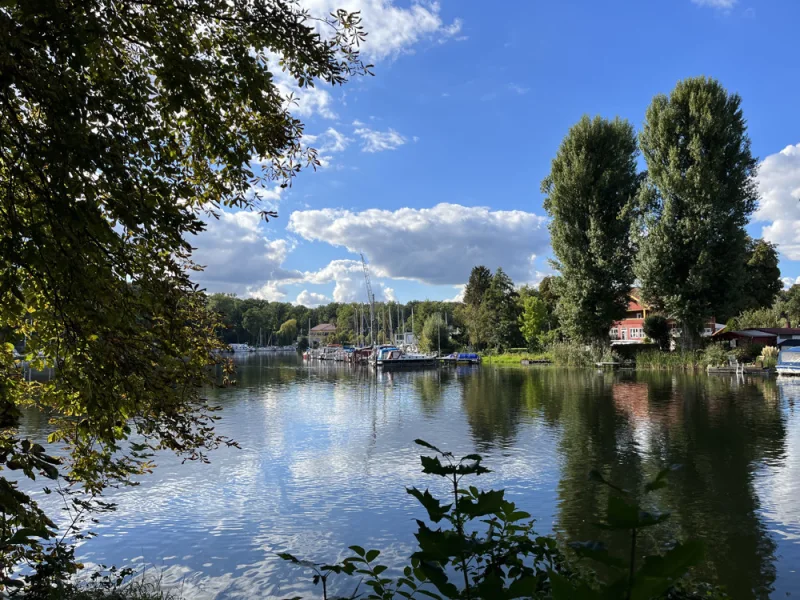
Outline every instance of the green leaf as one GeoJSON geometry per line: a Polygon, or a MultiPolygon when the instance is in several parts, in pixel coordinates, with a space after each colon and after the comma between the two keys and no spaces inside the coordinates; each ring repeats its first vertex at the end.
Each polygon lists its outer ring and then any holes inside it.
{"type": "Polygon", "coordinates": [[[363,547],[355,545],[349,547],[349,549],[356,553],[358,555],[362,557],[364,557],[366,553],[363,547]]]}
{"type": "Polygon", "coordinates": [[[458,588],[448,581],[447,575],[439,564],[432,562],[422,560],[418,568],[433,585],[447,598],[457,598],[460,596],[458,588]]]}
{"type": "Polygon", "coordinates": [[[434,523],[438,523],[448,512],[453,504],[441,505],[439,500],[432,496],[427,489],[423,492],[421,492],[416,488],[407,488],[407,493],[415,497],[422,505],[428,513],[429,517],[434,523]]]}
{"type": "Polygon", "coordinates": [[[376,549],[372,549],[367,552],[365,558],[367,562],[371,562],[373,561],[380,555],[380,551],[376,549]]]}
{"type": "Polygon", "coordinates": [[[428,448],[435,451],[436,452],[442,454],[442,451],[435,446],[434,446],[423,440],[419,439],[414,439],[415,444],[428,448]]]}

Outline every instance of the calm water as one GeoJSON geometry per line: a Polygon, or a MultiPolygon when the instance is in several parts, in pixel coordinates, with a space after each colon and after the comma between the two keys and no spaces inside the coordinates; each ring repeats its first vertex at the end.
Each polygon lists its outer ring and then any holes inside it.
{"type": "MultiPolygon", "coordinates": [[[[212,455],[212,465],[184,464],[165,454],[154,474],[143,479],[140,487],[108,494],[119,510],[102,518],[98,537],[85,543],[78,553],[87,564],[150,565],[163,571],[165,584],[180,586],[187,597],[231,598],[250,597],[280,598],[313,590],[303,572],[277,560],[275,552],[289,551],[317,561],[333,560],[351,543],[385,550],[390,563],[412,552],[414,521],[423,512],[403,488],[413,485],[436,487],[436,482],[421,474],[414,439],[421,438],[458,453],[481,452],[494,472],[476,481],[485,488],[504,486],[515,501],[535,516],[540,532],[552,530],[565,539],[596,539],[602,535],[592,525],[602,514],[606,496],[586,476],[593,467],[603,469],[618,485],[639,486],[665,464],[684,465],[654,500],[674,515],[663,531],[653,531],[647,543],[656,544],[670,537],[697,536],[707,541],[710,555],[703,574],[725,584],[733,598],[777,598],[800,594],[800,382],[656,373],[607,374],[549,368],[501,369],[488,367],[378,375],[337,364],[305,365],[294,356],[252,356],[239,364],[239,387],[215,392],[215,399],[225,407],[218,429],[240,442],[242,449],[221,449],[212,455]]],[[[28,432],[44,435],[41,423],[27,422],[28,432]]],[[[45,506],[52,496],[37,496],[45,506]]],[[[605,538],[612,546],[621,541],[605,538]]]]}

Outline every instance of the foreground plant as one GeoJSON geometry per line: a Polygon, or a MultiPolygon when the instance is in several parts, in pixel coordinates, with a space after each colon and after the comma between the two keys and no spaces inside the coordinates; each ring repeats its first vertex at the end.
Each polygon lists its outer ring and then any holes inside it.
{"type": "MultiPolygon", "coordinates": [[[[313,571],[313,584],[322,586],[322,598],[334,600],[329,594],[329,577],[339,575],[358,579],[347,596],[335,597],[381,600],[424,597],[437,599],[486,600],[521,598],[549,599],[624,600],[711,598],[723,597],[715,588],[690,585],[683,578],[689,568],[701,561],[703,550],[699,542],[676,543],[664,556],[647,556],[639,565],[637,541],[640,531],[666,521],[670,514],[644,511],[636,496],[613,485],[596,472],[590,476],[611,489],[606,520],[597,526],[602,529],[630,531],[629,560],[612,556],[600,541],[570,543],[579,561],[592,560],[620,573],[608,581],[600,580],[581,565],[569,562],[553,537],[535,535],[531,516],[506,499],[504,490],[483,491],[463,483],[463,478],[488,473],[480,455],[472,454],[459,458],[422,440],[416,440],[417,444],[434,452],[435,456],[421,456],[422,472],[447,479],[451,491],[445,504],[427,490],[407,489],[425,509],[435,528],[418,519],[416,536],[418,547],[399,577],[387,576],[388,567],[378,562],[380,550],[351,546],[352,555],[337,563],[327,564],[301,560],[289,553],[278,554],[281,558],[313,571]]],[[[645,487],[645,494],[664,487],[670,469],[665,469],[645,487]]]]}

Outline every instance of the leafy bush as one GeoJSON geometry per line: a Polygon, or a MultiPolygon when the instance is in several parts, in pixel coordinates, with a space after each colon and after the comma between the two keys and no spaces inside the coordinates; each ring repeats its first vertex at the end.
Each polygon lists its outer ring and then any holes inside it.
{"type": "Polygon", "coordinates": [[[731,350],[732,352],[740,363],[753,363],[762,352],[763,346],[758,344],[744,343],[731,350]]]}
{"type": "MultiPolygon", "coordinates": [[[[459,458],[420,439],[417,444],[432,451],[435,456],[420,456],[423,472],[446,479],[452,492],[446,504],[426,490],[407,489],[426,510],[430,522],[439,526],[435,529],[422,520],[417,521],[417,548],[399,577],[387,576],[388,566],[379,563],[380,550],[350,546],[353,555],[336,564],[316,563],[299,559],[288,553],[279,554],[281,558],[313,571],[313,584],[322,586],[322,599],[329,599],[329,578],[334,575],[360,578],[349,598],[363,597],[376,600],[415,598],[486,600],[520,598],[564,600],[583,599],[587,600],[616,599],[640,600],[663,599],[718,598],[725,597],[711,586],[697,587],[684,580],[687,570],[703,559],[704,545],[697,540],[673,544],[663,556],[647,556],[637,565],[613,554],[599,541],[574,542],[569,545],[579,560],[588,560],[603,566],[611,575],[603,579],[583,568],[574,569],[554,538],[535,534],[531,516],[506,499],[503,490],[482,491],[463,482],[466,477],[488,473],[480,455],[472,454],[459,458]],[[361,583],[370,589],[359,595],[361,583]]],[[[622,489],[605,480],[599,472],[590,473],[590,479],[610,488],[605,520],[597,526],[606,531],[627,532],[630,544],[625,557],[636,557],[639,532],[669,520],[669,513],[644,511],[641,501],[644,496],[666,486],[666,479],[672,468],[663,470],[637,494],[622,489]]]]}
{"type": "Polygon", "coordinates": [[[550,352],[554,364],[561,366],[580,367],[591,366],[594,362],[591,352],[587,349],[585,345],[575,342],[556,342],[550,346],[550,352]]]}
{"type": "Polygon", "coordinates": [[[726,348],[723,344],[717,343],[713,343],[706,347],[706,348],[703,352],[703,363],[709,367],[718,367],[727,365],[730,352],[730,349],[726,348]]]}

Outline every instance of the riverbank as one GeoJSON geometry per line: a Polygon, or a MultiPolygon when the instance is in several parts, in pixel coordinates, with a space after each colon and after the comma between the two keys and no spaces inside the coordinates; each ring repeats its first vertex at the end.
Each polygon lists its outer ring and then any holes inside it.
{"type": "Polygon", "coordinates": [[[543,352],[541,353],[505,353],[493,355],[482,355],[481,359],[484,364],[503,366],[521,365],[523,360],[535,361],[542,362],[547,361],[552,363],[552,354],[549,352],[543,352]]]}

